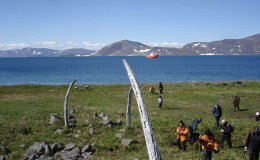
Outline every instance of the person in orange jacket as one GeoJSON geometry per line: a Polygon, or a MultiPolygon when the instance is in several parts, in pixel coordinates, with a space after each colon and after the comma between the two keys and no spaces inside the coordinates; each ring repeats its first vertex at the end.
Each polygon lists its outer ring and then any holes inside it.
{"type": "Polygon", "coordinates": [[[186,144],[188,140],[188,136],[189,132],[188,128],[187,128],[182,120],[180,120],[179,125],[176,130],[177,134],[177,138],[176,143],[180,151],[186,151],[186,144]]]}
{"type": "Polygon", "coordinates": [[[212,153],[213,151],[217,153],[219,152],[218,148],[218,144],[216,140],[214,135],[213,134],[210,130],[211,129],[206,129],[205,131],[205,135],[199,137],[199,143],[201,143],[202,147],[203,155],[204,153],[204,160],[211,160],[212,156],[212,153]]]}

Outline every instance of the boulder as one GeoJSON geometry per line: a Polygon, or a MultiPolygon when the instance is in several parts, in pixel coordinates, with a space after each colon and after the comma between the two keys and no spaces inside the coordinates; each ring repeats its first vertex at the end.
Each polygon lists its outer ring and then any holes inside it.
{"type": "Polygon", "coordinates": [[[53,124],[57,121],[61,121],[62,119],[62,118],[55,114],[51,114],[51,115],[50,119],[49,124],[53,124]]]}
{"type": "Polygon", "coordinates": [[[6,160],[6,158],[2,155],[0,155],[0,160],[6,160]]]}
{"type": "Polygon", "coordinates": [[[95,133],[93,127],[89,127],[89,131],[90,135],[93,135],[95,133]]]}
{"type": "Polygon", "coordinates": [[[6,155],[10,153],[10,150],[5,147],[2,145],[0,145],[0,155],[6,155]]]}
{"type": "Polygon", "coordinates": [[[66,146],[62,143],[55,143],[51,145],[51,149],[53,153],[54,154],[64,149],[65,147],[66,146]]]}
{"type": "Polygon", "coordinates": [[[74,160],[78,160],[78,159],[80,156],[80,152],[79,148],[74,145],[75,144],[69,143],[71,144],[67,144],[65,147],[65,149],[55,155],[55,156],[60,155],[58,156],[62,159],[74,160]]]}
{"type": "Polygon", "coordinates": [[[104,118],[103,116],[103,123],[104,125],[108,125],[110,122],[111,124],[111,122],[108,117],[109,116],[105,116],[104,118]]]}
{"type": "Polygon", "coordinates": [[[102,118],[106,116],[104,113],[99,114],[98,116],[102,118]]]}
{"type": "Polygon", "coordinates": [[[88,152],[92,152],[92,146],[89,144],[88,144],[84,146],[81,151],[83,153],[88,152]]]}
{"type": "Polygon", "coordinates": [[[122,139],[121,142],[124,146],[130,146],[131,144],[135,144],[139,143],[139,141],[131,139],[122,139]]]}
{"type": "Polygon", "coordinates": [[[97,118],[98,116],[96,112],[93,113],[93,118],[97,118]]]}

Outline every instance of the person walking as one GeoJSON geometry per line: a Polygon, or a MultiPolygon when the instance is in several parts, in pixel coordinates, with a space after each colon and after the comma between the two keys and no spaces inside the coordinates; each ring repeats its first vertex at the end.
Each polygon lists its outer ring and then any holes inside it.
{"type": "Polygon", "coordinates": [[[233,101],[234,109],[235,110],[240,110],[239,106],[240,104],[240,98],[236,93],[233,101]]]}
{"type": "Polygon", "coordinates": [[[163,100],[162,96],[160,95],[158,98],[159,108],[161,109],[162,108],[163,100]]]}
{"type": "Polygon", "coordinates": [[[188,128],[187,128],[182,120],[180,120],[179,123],[179,125],[176,130],[177,134],[177,138],[176,143],[180,151],[186,151],[186,144],[188,139],[188,135],[189,131],[188,128]]]}
{"type": "Polygon", "coordinates": [[[212,158],[212,153],[213,151],[217,153],[219,152],[218,147],[218,142],[217,144],[216,139],[212,132],[211,133],[210,129],[206,129],[205,132],[205,134],[203,136],[199,137],[199,143],[201,143],[202,147],[202,152],[203,150],[204,159],[202,160],[211,160],[212,158]]]}
{"type": "Polygon", "coordinates": [[[202,122],[202,118],[198,118],[194,119],[190,122],[189,127],[189,132],[190,134],[189,139],[189,143],[192,144],[195,142],[196,136],[197,136],[198,138],[199,134],[194,132],[198,129],[197,128],[199,123],[202,122]]]}
{"type": "Polygon", "coordinates": [[[224,119],[221,122],[222,126],[221,124],[221,130],[220,130],[222,134],[221,137],[219,144],[221,149],[223,149],[223,144],[225,140],[226,140],[229,147],[230,148],[232,148],[232,146],[231,133],[234,131],[233,126],[224,119]]]}
{"type": "Polygon", "coordinates": [[[249,132],[247,137],[245,146],[245,150],[246,152],[248,148],[249,150],[249,160],[259,160],[260,144],[260,133],[259,128],[258,126],[254,126],[252,131],[249,132]]]}
{"type": "Polygon", "coordinates": [[[220,103],[215,103],[217,104],[213,107],[212,111],[213,115],[215,118],[216,127],[219,128],[219,123],[220,119],[222,116],[222,109],[220,105],[218,104],[220,103]]]}
{"type": "Polygon", "coordinates": [[[159,82],[159,88],[160,94],[163,94],[163,90],[164,88],[162,82],[159,82]]]}

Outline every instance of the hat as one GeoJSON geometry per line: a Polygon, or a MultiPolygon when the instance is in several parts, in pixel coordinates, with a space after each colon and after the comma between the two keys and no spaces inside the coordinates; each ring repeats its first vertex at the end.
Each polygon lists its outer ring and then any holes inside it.
{"type": "Polygon", "coordinates": [[[212,135],[212,133],[208,127],[205,131],[205,134],[208,135],[212,135]]]}
{"type": "Polygon", "coordinates": [[[183,124],[185,123],[181,120],[178,122],[183,124]]]}
{"type": "Polygon", "coordinates": [[[256,115],[259,116],[260,114],[259,112],[256,112],[256,115]]]}
{"type": "Polygon", "coordinates": [[[223,124],[227,122],[224,118],[221,122],[223,124]]]}
{"type": "Polygon", "coordinates": [[[253,132],[257,133],[258,131],[259,133],[259,127],[258,126],[254,126],[253,128],[253,132]]]}

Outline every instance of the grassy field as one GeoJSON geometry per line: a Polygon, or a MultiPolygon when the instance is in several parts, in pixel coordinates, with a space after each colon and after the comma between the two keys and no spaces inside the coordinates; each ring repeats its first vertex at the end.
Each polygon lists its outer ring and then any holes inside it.
{"type": "MultiPolygon", "coordinates": [[[[93,159],[101,160],[106,159],[127,159],[132,160],[137,157],[139,160],[148,159],[148,156],[141,123],[136,101],[134,95],[132,102],[132,127],[126,127],[125,113],[126,111],[128,92],[130,85],[90,85],[88,89],[81,89],[85,86],[80,86],[76,85],[78,89],[72,88],[69,98],[69,110],[75,109],[74,115],[77,121],[77,127],[73,129],[64,129],[61,124],[49,125],[50,115],[53,114],[63,115],[63,105],[65,96],[68,86],[23,85],[11,86],[0,86],[0,143],[12,151],[7,158],[15,160],[21,158],[31,144],[35,142],[46,141],[50,143],[61,142],[65,144],[69,143],[73,143],[79,146],[86,144],[92,144],[96,151],[94,154],[93,159]],[[112,121],[123,120],[123,126],[117,126],[113,129],[99,124],[101,120],[93,121],[93,113],[106,113],[112,121]],[[121,129],[125,129],[125,138],[132,138],[140,141],[140,144],[135,144],[129,147],[124,147],[115,135],[121,129]],[[95,133],[92,137],[89,135],[86,121],[91,122],[92,120],[95,133]],[[67,131],[60,135],[53,133],[59,128],[63,129],[67,131]],[[24,135],[20,133],[25,127],[28,133],[24,135]],[[79,138],[72,136],[80,130],[79,138]],[[26,147],[21,147],[22,143],[26,147]]],[[[241,160],[244,152],[241,148],[244,144],[248,133],[254,125],[259,125],[259,123],[254,122],[251,117],[260,109],[260,82],[243,82],[243,85],[234,82],[220,83],[170,83],[164,84],[164,92],[162,96],[164,100],[163,109],[158,109],[158,84],[144,84],[140,84],[144,100],[150,119],[154,133],[161,155],[162,159],[169,160],[174,159],[193,160],[198,158],[198,151],[188,144],[187,152],[179,152],[174,143],[176,139],[176,127],[181,119],[188,125],[192,119],[202,117],[203,121],[199,126],[198,132],[203,133],[206,128],[210,128],[218,139],[220,138],[220,131],[214,128],[214,119],[211,112],[213,106],[218,101],[222,107],[223,111],[223,117],[235,127],[235,130],[232,137],[233,143],[233,149],[227,149],[227,143],[224,144],[224,149],[217,154],[213,154],[213,160],[241,160]],[[240,94],[241,100],[241,107],[242,111],[234,111],[232,103],[234,94],[240,94]],[[156,88],[156,94],[150,95],[148,91],[151,85],[156,88]]]]}

